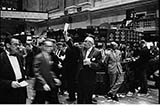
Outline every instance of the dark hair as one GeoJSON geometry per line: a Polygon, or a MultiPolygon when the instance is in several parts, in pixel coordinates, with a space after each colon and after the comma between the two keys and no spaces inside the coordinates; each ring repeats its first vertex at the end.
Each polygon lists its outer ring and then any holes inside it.
{"type": "Polygon", "coordinates": [[[11,39],[13,38],[10,37],[6,37],[8,38],[5,38],[4,44],[6,48],[6,44],[8,43],[11,44],[11,39]]]}
{"type": "Polygon", "coordinates": [[[47,38],[46,41],[50,41],[54,43],[56,43],[56,40],[55,39],[47,38]]]}
{"type": "Polygon", "coordinates": [[[87,33],[87,36],[90,37],[92,37],[95,41],[95,36],[93,34],[87,33]]]}
{"type": "Polygon", "coordinates": [[[57,45],[62,45],[63,47],[63,43],[62,42],[58,42],[57,45]]]}
{"type": "Polygon", "coordinates": [[[20,41],[18,38],[13,36],[14,37],[9,37],[5,38],[4,44],[6,47],[7,42],[9,44],[11,44],[11,40],[14,39],[16,39],[20,41]]]}
{"type": "Polygon", "coordinates": [[[56,43],[56,40],[52,39],[48,38],[50,39],[47,39],[41,42],[41,45],[46,45],[46,42],[49,41],[53,43],[53,44],[56,43]]]}

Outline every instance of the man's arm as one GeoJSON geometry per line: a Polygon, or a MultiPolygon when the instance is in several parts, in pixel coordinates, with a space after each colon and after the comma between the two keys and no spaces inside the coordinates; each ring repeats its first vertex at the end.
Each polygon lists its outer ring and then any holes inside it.
{"type": "Polygon", "coordinates": [[[73,47],[73,43],[72,38],[68,36],[70,34],[66,31],[64,31],[63,34],[67,45],[71,48],[73,47]]]}
{"type": "Polygon", "coordinates": [[[68,35],[70,34],[66,31],[64,31],[63,34],[66,42],[68,42],[70,38],[68,35]]]}
{"type": "Polygon", "coordinates": [[[1,77],[3,77],[3,71],[1,71],[5,69],[4,68],[5,64],[4,66],[5,63],[3,61],[4,59],[2,53],[0,55],[0,67],[1,65],[0,74],[0,88],[4,89],[8,89],[12,87],[11,86],[12,80],[5,80],[1,77]]]}
{"type": "Polygon", "coordinates": [[[33,68],[35,75],[36,79],[37,79],[43,84],[47,84],[47,83],[40,73],[40,68],[41,62],[40,55],[37,55],[34,60],[33,64],[33,68]]]}
{"type": "Polygon", "coordinates": [[[70,24],[66,23],[65,22],[64,29],[64,33],[63,31],[64,37],[66,42],[68,42],[70,38],[68,35],[68,33],[69,35],[68,30],[70,26],[70,24]]]}
{"type": "Polygon", "coordinates": [[[109,55],[110,54],[106,54],[105,58],[103,63],[105,67],[108,67],[109,55]]]}
{"type": "MultiPolygon", "coordinates": [[[[102,60],[102,56],[100,51],[97,51],[97,55],[95,56],[95,61],[93,60],[93,62],[91,61],[90,67],[91,69],[99,70],[101,65],[101,62],[103,62],[101,61],[102,60]]],[[[94,58],[93,58],[94,59],[94,58]]]]}

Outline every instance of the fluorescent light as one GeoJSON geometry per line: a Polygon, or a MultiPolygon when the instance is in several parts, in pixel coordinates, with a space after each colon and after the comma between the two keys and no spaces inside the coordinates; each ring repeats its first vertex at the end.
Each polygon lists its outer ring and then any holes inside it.
{"type": "Polygon", "coordinates": [[[6,10],[6,7],[2,7],[2,10],[6,10]]]}

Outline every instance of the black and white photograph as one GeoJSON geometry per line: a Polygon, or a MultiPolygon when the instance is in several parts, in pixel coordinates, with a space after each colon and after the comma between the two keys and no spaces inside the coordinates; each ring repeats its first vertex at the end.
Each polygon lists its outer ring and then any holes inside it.
{"type": "Polygon", "coordinates": [[[160,96],[159,57],[159,0],[0,0],[0,105],[13,104],[11,105],[21,104],[36,105],[41,104],[45,105],[49,104],[58,105],[155,105],[160,104],[160,96]]]}

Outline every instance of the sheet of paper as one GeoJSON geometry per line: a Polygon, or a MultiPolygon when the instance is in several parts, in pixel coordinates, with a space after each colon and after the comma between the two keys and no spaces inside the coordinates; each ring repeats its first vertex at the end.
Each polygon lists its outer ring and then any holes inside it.
{"type": "Polygon", "coordinates": [[[22,87],[28,86],[28,82],[24,81],[23,81],[19,83],[21,86],[22,87]]]}
{"type": "Polygon", "coordinates": [[[70,24],[66,23],[65,22],[64,28],[64,32],[66,32],[69,28],[70,24]]]}

